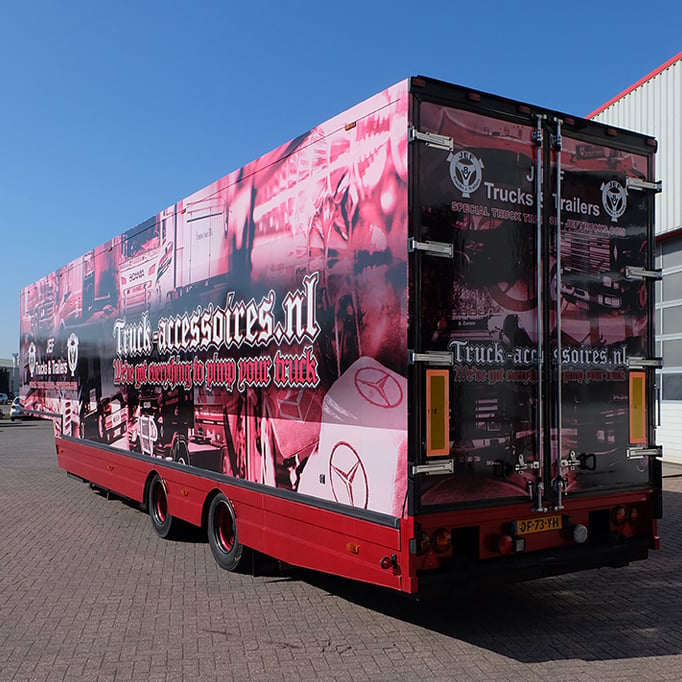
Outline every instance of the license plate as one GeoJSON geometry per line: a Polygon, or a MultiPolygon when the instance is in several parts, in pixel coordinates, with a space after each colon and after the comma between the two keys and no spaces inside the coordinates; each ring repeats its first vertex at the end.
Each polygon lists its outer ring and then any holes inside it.
{"type": "Polygon", "coordinates": [[[529,519],[517,520],[516,525],[517,534],[522,535],[553,530],[560,530],[562,527],[562,515],[551,515],[529,519]]]}

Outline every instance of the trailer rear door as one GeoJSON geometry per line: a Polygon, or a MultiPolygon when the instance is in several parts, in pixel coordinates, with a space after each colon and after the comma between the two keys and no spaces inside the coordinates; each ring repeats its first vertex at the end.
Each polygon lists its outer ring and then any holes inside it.
{"type": "Polygon", "coordinates": [[[558,116],[546,123],[551,146],[550,202],[548,262],[551,298],[549,320],[551,340],[553,392],[560,409],[554,420],[563,426],[556,434],[554,449],[561,453],[554,467],[563,480],[564,490],[575,491],[646,485],[649,479],[649,458],[640,454],[648,450],[650,410],[647,400],[653,389],[653,306],[652,233],[651,153],[618,144],[617,134],[612,141],[567,130],[558,116]],[[561,258],[557,262],[557,241],[561,258]]]}
{"type": "Polygon", "coordinates": [[[652,197],[647,182],[651,179],[653,150],[640,137],[609,138],[602,127],[585,122],[582,131],[553,114],[505,101],[430,82],[422,91],[415,87],[411,141],[413,238],[410,243],[414,289],[412,314],[419,322],[412,331],[413,408],[421,416],[413,444],[416,508],[530,499],[537,508],[560,507],[564,495],[585,490],[646,486],[650,478],[651,440],[652,271],[652,197]]]}

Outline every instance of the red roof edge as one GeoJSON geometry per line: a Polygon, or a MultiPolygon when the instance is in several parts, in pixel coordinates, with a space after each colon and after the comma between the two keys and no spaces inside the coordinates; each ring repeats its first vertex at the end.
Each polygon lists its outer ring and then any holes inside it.
{"type": "Polygon", "coordinates": [[[663,71],[674,63],[682,58],[682,52],[680,52],[662,65],[613,98],[586,116],[586,118],[590,119],[600,113],[611,105],[663,71]]]}
{"type": "Polygon", "coordinates": [[[682,226],[677,228],[660,233],[656,234],[656,242],[659,243],[673,237],[677,237],[682,235],[682,226]]]}

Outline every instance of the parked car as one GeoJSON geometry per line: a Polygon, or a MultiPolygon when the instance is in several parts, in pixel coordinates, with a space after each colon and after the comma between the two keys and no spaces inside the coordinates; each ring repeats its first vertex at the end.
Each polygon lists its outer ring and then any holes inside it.
{"type": "Polygon", "coordinates": [[[12,422],[16,419],[23,419],[28,417],[24,411],[21,405],[19,395],[13,399],[10,410],[10,418],[12,422]]]}

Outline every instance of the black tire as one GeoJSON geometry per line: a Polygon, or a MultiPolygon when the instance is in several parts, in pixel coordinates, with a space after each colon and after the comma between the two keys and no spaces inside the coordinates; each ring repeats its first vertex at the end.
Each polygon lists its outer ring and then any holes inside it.
{"type": "Polygon", "coordinates": [[[160,476],[155,475],[151,481],[148,489],[147,500],[147,507],[154,530],[162,538],[169,538],[173,536],[176,531],[179,522],[168,511],[168,502],[166,488],[160,476]]]}
{"type": "Polygon", "coordinates": [[[231,502],[220,492],[212,501],[208,513],[208,538],[212,554],[220,567],[228,571],[235,571],[238,567],[242,558],[244,548],[238,541],[237,525],[235,513],[231,502]]]}

